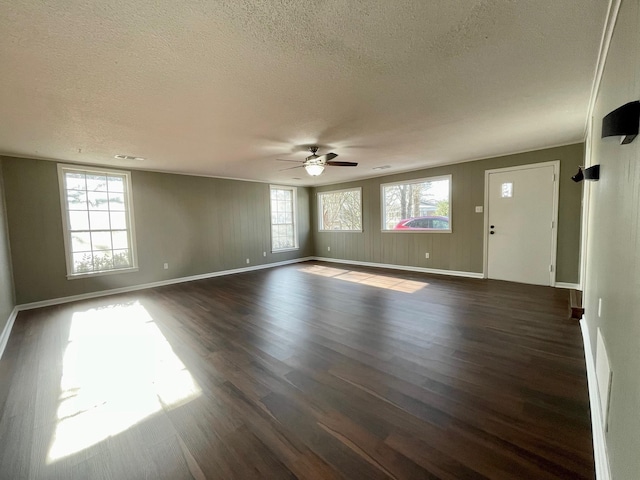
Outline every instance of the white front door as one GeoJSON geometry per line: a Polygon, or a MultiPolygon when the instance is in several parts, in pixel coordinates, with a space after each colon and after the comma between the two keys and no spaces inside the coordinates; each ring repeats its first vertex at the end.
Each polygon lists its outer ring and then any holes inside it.
{"type": "Polygon", "coordinates": [[[550,285],[554,284],[555,241],[557,202],[556,170],[559,168],[557,162],[537,165],[531,165],[491,171],[487,171],[487,202],[487,274],[488,278],[540,285],[550,285]]]}

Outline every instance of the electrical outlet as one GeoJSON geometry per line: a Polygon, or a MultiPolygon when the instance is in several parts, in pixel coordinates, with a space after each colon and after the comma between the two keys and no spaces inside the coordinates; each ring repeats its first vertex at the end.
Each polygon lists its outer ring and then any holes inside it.
{"type": "Polygon", "coordinates": [[[478,213],[482,213],[483,211],[483,206],[475,206],[475,212],[478,213]]]}
{"type": "Polygon", "coordinates": [[[266,251],[263,252],[263,257],[266,257],[267,255],[266,251]]]}
{"type": "Polygon", "coordinates": [[[602,298],[599,298],[598,303],[598,317],[601,317],[602,309],[602,298]]]}
{"type": "Polygon", "coordinates": [[[331,248],[329,245],[327,248],[327,251],[330,251],[331,249],[331,248]]]}
{"type": "Polygon", "coordinates": [[[425,259],[429,259],[430,258],[430,254],[428,253],[429,252],[425,253],[425,259]]]}
{"type": "Polygon", "coordinates": [[[163,267],[166,271],[169,267],[168,263],[164,263],[163,267]]]}
{"type": "Polygon", "coordinates": [[[250,259],[248,257],[246,260],[246,264],[249,264],[250,263],[250,259]]]}

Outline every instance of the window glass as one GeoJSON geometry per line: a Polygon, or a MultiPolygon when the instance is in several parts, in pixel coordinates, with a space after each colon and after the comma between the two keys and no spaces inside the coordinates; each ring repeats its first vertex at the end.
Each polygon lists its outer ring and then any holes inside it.
{"type": "Polygon", "coordinates": [[[361,188],[327,192],[318,193],[319,230],[332,231],[362,231],[362,209],[361,188]]]}
{"type": "Polygon", "coordinates": [[[62,202],[65,218],[64,225],[66,240],[68,271],[69,276],[106,272],[122,269],[135,269],[135,259],[132,253],[134,249],[131,219],[132,213],[129,198],[130,181],[128,172],[103,172],[95,170],[86,170],[74,167],[59,165],[58,169],[61,188],[62,202]]]}
{"type": "Polygon", "coordinates": [[[272,251],[276,251],[289,250],[298,248],[297,227],[295,220],[296,212],[296,191],[295,187],[279,187],[271,186],[270,191],[271,227],[272,251]]]}
{"type": "Polygon", "coordinates": [[[382,231],[438,231],[451,232],[451,176],[444,176],[382,185],[382,231]]]}

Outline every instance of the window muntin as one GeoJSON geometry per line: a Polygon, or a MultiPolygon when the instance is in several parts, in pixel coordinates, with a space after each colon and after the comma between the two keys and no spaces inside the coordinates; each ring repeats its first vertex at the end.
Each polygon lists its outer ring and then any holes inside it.
{"type": "Polygon", "coordinates": [[[358,232],[362,232],[362,197],[361,188],[355,188],[336,191],[318,192],[318,203],[319,231],[335,231],[358,232]]]}
{"type": "Polygon", "coordinates": [[[132,217],[130,172],[95,169],[89,169],[65,165],[58,165],[67,265],[67,273],[69,277],[118,272],[137,269],[132,217]]]}
{"type": "Polygon", "coordinates": [[[298,248],[298,241],[296,215],[296,187],[290,187],[270,186],[271,227],[272,252],[291,250],[298,248]]]}
{"type": "Polygon", "coordinates": [[[407,232],[451,232],[451,175],[427,178],[381,185],[382,215],[382,231],[407,232]]]}

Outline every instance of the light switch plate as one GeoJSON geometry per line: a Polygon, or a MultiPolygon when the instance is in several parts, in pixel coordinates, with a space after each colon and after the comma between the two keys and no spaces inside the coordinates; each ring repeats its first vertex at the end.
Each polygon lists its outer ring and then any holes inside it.
{"type": "Polygon", "coordinates": [[[478,213],[482,213],[483,211],[483,206],[475,206],[475,212],[478,213]]]}

